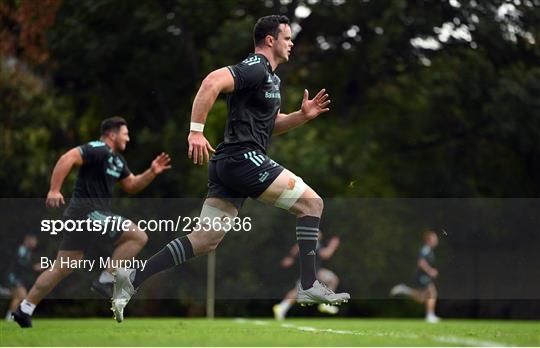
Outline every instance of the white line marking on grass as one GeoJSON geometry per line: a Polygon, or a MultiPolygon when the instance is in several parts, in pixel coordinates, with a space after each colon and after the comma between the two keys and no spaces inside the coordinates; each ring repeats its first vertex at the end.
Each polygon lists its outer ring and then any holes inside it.
{"type": "Polygon", "coordinates": [[[266,321],[256,320],[249,320],[242,318],[237,318],[236,317],[235,322],[242,324],[246,324],[248,323],[261,326],[269,325],[270,323],[266,321]]]}
{"type": "Polygon", "coordinates": [[[263,326],[268,325],[269,323],[264,321],[256,320],[251,321],[254,323],[252,324],[263,326]]]}
{"type": "Polygon", "coordinates": [[[449,343],[453,343],[462,345],[477,346],[487,347],[500,346],[507,346],[499,342],[488,341],[482,340],[463,338],[452,336],[434,336],[429,338],[438,342],[449,343]]]}
{"type": "MultiPolygon", "coordinates": [[[[319,333],[324,332],[343,335],[351,335],[371,337],[375,336],[378,337],[389,337],[401,339],[429,339],[436,342],[449,343],[460,345],[490,347],[494,346],[501,347],[505,347],[506,345],[500,342],[463,338],[455,336],[421,336],[414,334],[405,334],[393,332],[388,332],[370,333],[358,331],[327,329],[320,329],[308,326],[300,326],[288,323],[281,323],[280,326],[284,328],[294,329],[305,332],[314,332],[319,333]]],[[[270,325],[272,322],[257,320],[250,320],[242,318],[238,318],[234,321],[241,324],[251,324],[263,326],[264,325],[270,325]]]]}

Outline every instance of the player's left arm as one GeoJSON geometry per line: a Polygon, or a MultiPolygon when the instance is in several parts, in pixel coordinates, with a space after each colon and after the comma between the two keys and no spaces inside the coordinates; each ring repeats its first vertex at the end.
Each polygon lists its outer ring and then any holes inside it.
{"type": "Polygon", "coordinates": [[[425,258],[420,258],[418,261],[417,266],[421,269],[426,273],[432,278],[436,278],[438,275],[438,270],[435,268],[430,266],[428,262],[427,262],[425,258]]]}
{"type": "Polygon", "coordinates": [[[303,124],[317,117],[321,114],[329,111],[329,107],[330,102],[329,95],[327,94],[325,89],[320,90],[313,99],[309,99],[309,93],[307,89],[304,92],[301,109],[289,114],[283,114],[278,112],[274,126],[273,135],[277,135],[282,134],[303,124]]]}
{"type": "Polygon", "coordinates": [[[281,262],[281,266],[284,268],[286,268],[290,267],[295,263],[295,259],[299,252],[299,247],[297,243],[296,243],[291,249],[288,254],[288,255],[283,258],[281,262]]]}
{"type": "Polygon", "coordinates": [[[335,236],[331,238],[326,247],[322,248],[319,252],[319,257],[324,260],[327,260],[331,258],[339,246],[340,242],[340,238],[336,236],[335,236]]]}
{"type": "Polygon", "coordinates": [[[136,175],[132,174],[132,173],[120,181],[121,186],[127,193],[134,194],[139,192],[149,185],[155,178],[158,175],[167,170],[171,168],[170,162],[171,160],[168,154],[162,153],[153,160],[151,165],[149,169],[140,174],[136,175]]]}

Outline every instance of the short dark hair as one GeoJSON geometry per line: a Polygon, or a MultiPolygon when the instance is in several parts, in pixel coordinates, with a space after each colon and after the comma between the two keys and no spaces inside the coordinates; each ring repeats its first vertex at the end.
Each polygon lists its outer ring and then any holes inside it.
{"type": "Polygon", "coordinates": [[[261,44],[264,40],[267,35],[272,35],[276,40],[278,37],[280,24],[289,24],[289,18],[284,15],[272,15],[259,18],[256,23],[253,30],[253,35],[254,45],[257,46],[261,44]]]}
{"type": "Polygon", "coordinates": [[[102,121],[101,126],[101,135],[105,135],[111,132],[118,132],[123,125],[127,126],[127,122],[124,118],[117,116],[113,116],[115,117],[108,118],[102,121]]]}

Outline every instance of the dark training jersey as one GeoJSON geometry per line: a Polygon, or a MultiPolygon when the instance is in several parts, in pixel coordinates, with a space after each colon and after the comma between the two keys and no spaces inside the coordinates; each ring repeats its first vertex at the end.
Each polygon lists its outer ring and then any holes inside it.
{"type": "Polygon", "coordinates": [[[9,268],[9,273],[13,273],[17,275],[23,274],[32,270],[32,251],[23,245],[20,245],[18,248],[17,253],[9,268]]]}
{"type": "MultiPolygon", "coordinates": [[[[435,260],[435,256],[433,250],[430,246],[426,245],[425,245],[421,248],[418,259],[424,259],[430,265],[428,266],[434,267],[435,260]]],[[[416,271],[416,275],[417,277],[424,276],[429,276],[426,272],[419,267],[417,267],[416,271]]]]}
{"type": "Polygon", "coordinates": [[[228,97],[228,116],[224,136],[224,141],[218,145],[216,152],[211,159],[215,160],[240,154],[251,150],[260,151],[265,154],[274,128],[276,117],[281,105],[280,88],[280,79],[272,70],[271,66],[265,56],[251,53],[245,60],[236,65],[227,67],[233,76],[235,86],[233,91],[228,97]]]}
{"type": "Polygon", "coordinates": [[[10,288],[21,286],[27,287],[32,282],[34,274],[32,266],[32,251],[23,245],[19,245],[17,252],[8,269],[7,276],[7,283],[10,288]]]}
{"type": "Polygon", "coordinates": [[[131,174],[126,162],[122,155],[115,153],[103,141],[93,141],[78,147],[83,160],[83,164],[80,168],[77,177],[75,185],[74,192],[69,204],[64,213],[65,216],[85,216],[89,213],[96,210],[107,212],[111,210],[111,202],[113,186],[116,182],[125,178],[131,174]]]}

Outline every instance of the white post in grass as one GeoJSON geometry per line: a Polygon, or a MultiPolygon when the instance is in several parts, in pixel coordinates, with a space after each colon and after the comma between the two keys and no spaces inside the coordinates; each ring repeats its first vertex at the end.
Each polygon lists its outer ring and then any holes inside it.
{"type": "Polygon", "coordinates": [[[207,260],[207,285],[206,308],[206,314],[207,318],[214,319],[215,297],[215,273],[216,259],[215,250],[210,252],[209,252],[207,260]]]}

